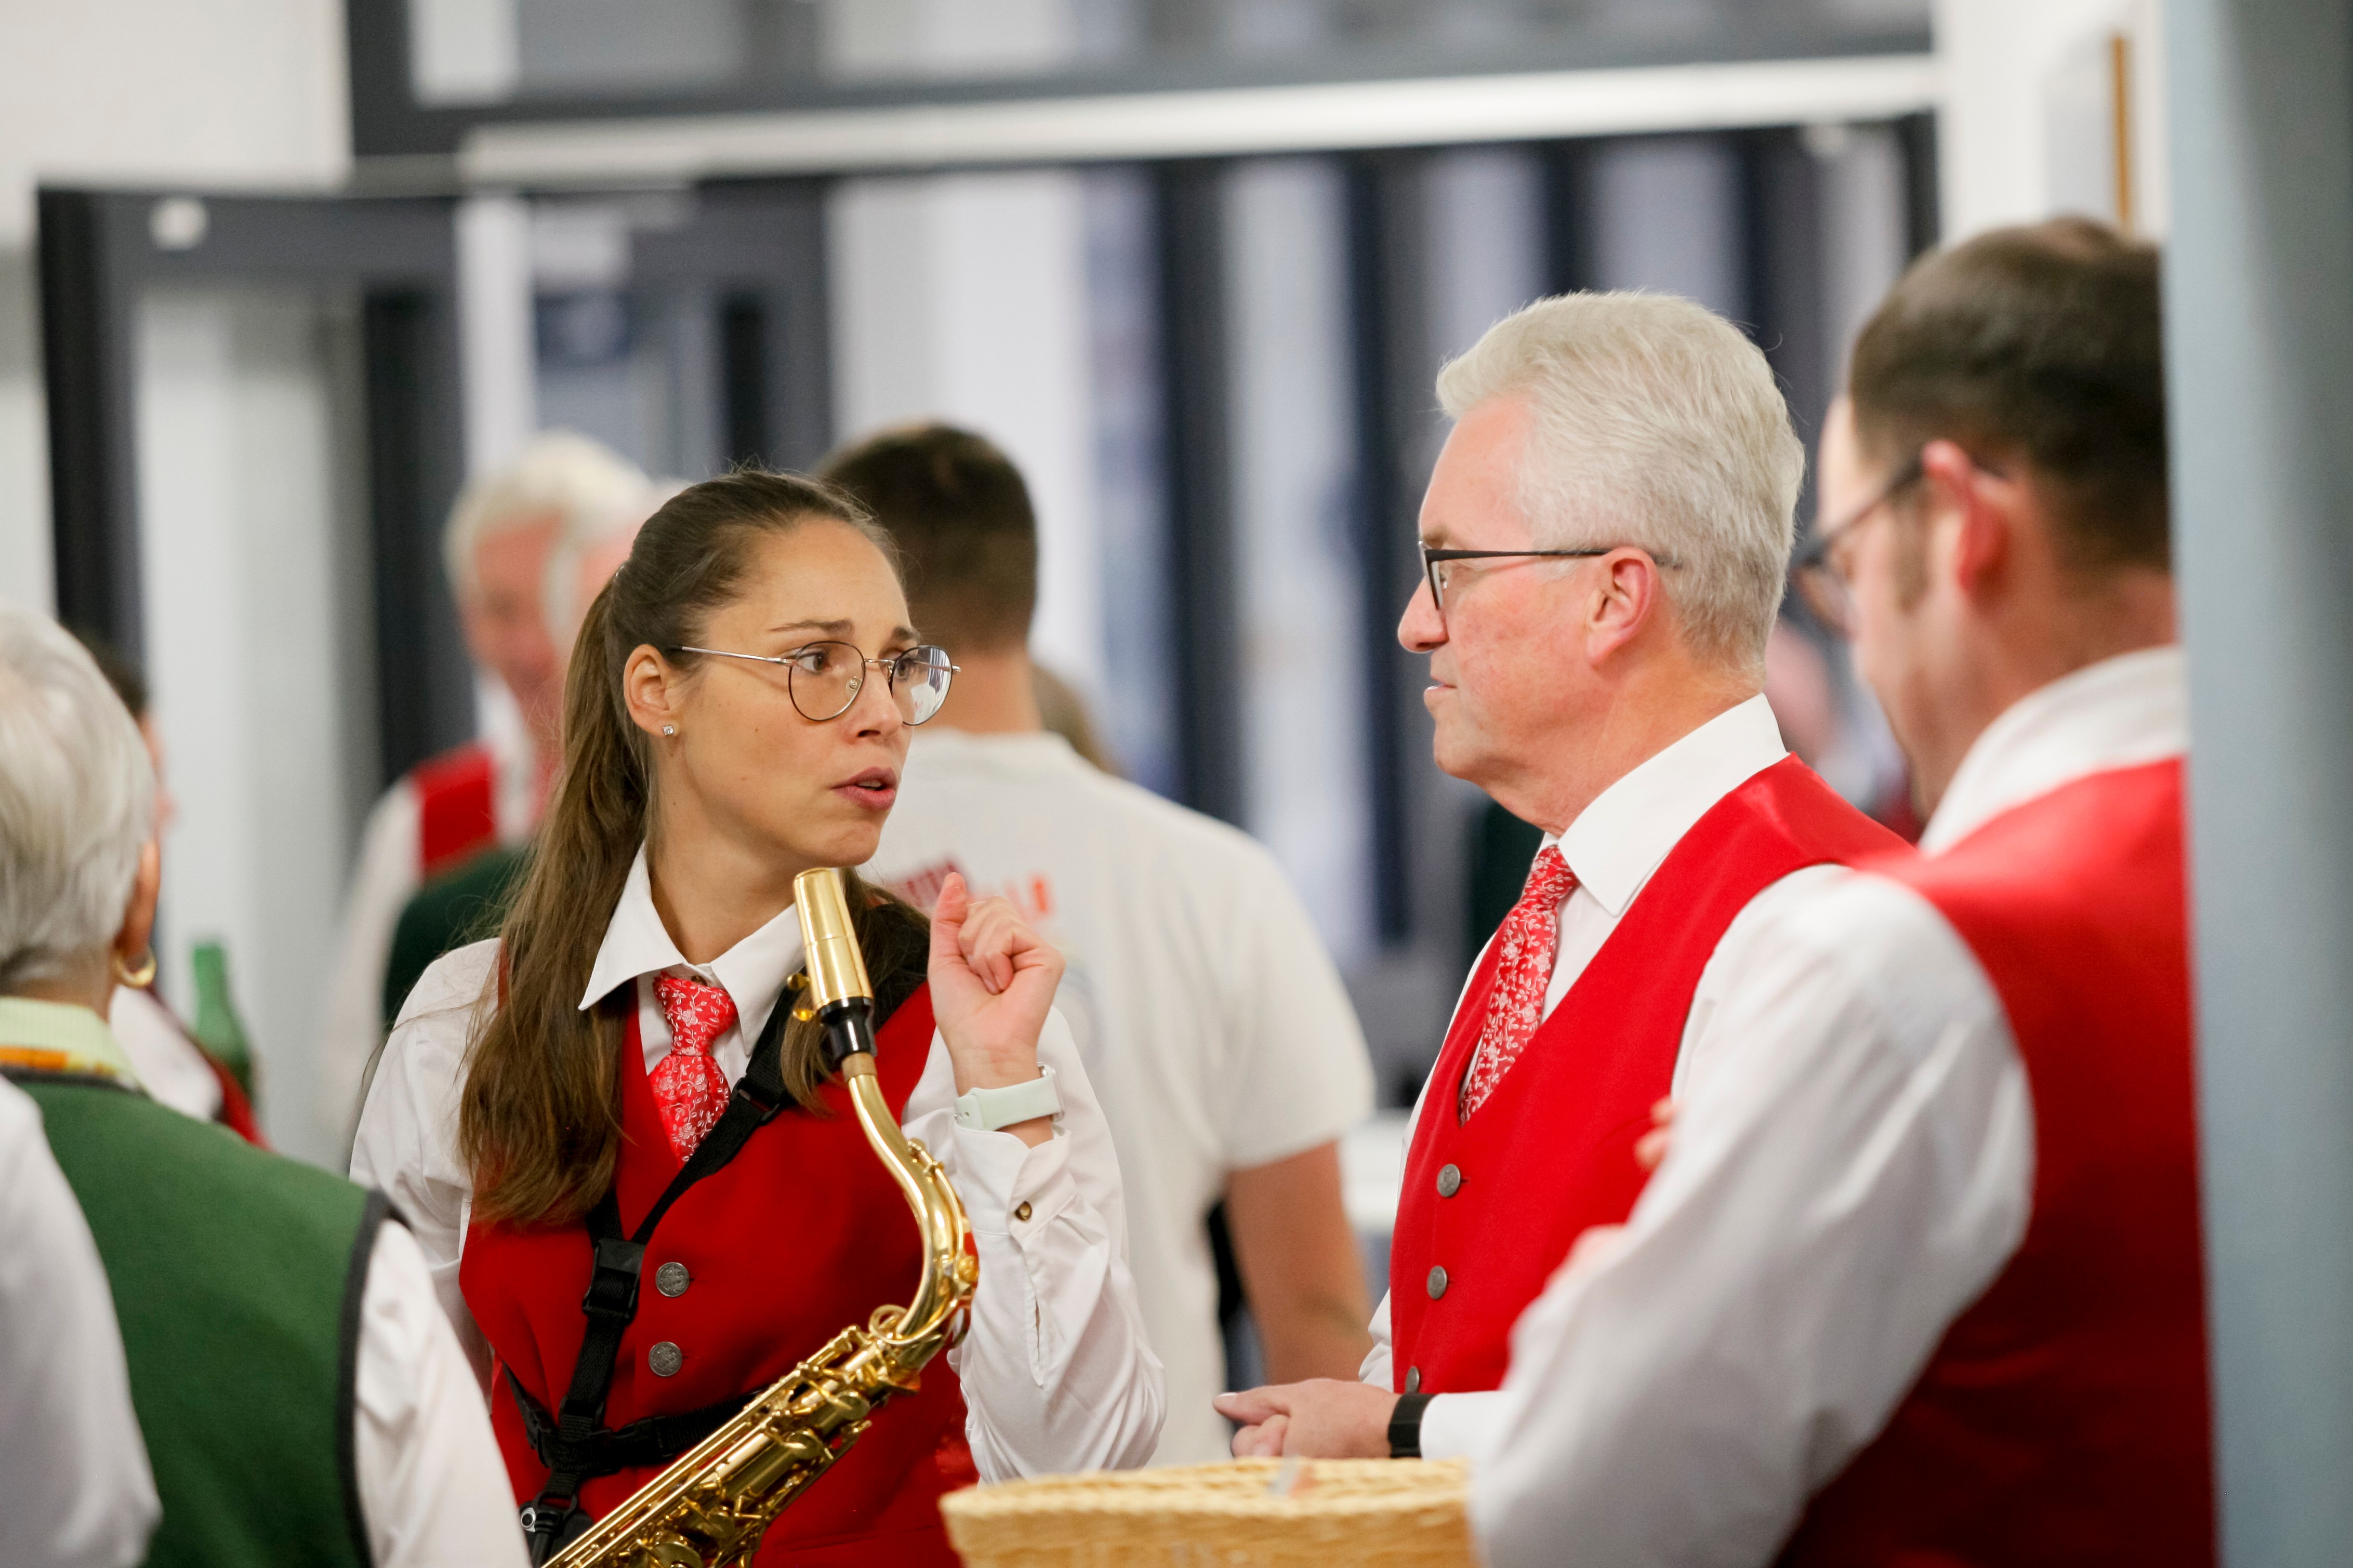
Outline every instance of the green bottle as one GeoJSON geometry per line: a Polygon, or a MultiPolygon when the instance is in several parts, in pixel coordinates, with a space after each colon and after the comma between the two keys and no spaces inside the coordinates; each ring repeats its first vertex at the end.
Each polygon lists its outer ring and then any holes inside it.
{"type": "Polygon", "coordinates": [[[217,940],[195,943],[191,957],[196,996],[195,1016],[190,1029],[200,1046],[236,1079],[249,1101],[259,1107],[254,1079],[254,1063],[247,1035],[231,999],[225,945],[217,940]]]}

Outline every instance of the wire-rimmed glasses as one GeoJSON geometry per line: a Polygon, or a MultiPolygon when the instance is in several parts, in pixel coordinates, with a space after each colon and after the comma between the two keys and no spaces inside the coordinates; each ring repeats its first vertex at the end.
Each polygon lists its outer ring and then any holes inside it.
{"type": "MultiPolygon", "coordinates": [[[[1446,592],[1449,585],[1449,564],[1457,561],[1514,558],[1597,558],[1630,546],[1623,544],[1563,549],[1500,550],[1434,549],[1424,543],[1419,549],[1435,607],[1442,622],[1446,609],[1446,592]]],[[[1672,568],[1680,563],[1671,557],[1650,552],[1660,567],[1672,568]]]]}
{"type": "Polygon", "coordinates": [[[919,646],[888,657],[870,658],[851,643],[823,639],[773,658],[685,645],[670,650],[779,666],[787,672],[787,694],[797,712],[813,722],[824,722],[841,716],[857,701],[870,668],[881,668],[902,718],[908,725],[920,725],[937,714],[945,699],[956,668],[944,648],[932,645],[919,646]]]}

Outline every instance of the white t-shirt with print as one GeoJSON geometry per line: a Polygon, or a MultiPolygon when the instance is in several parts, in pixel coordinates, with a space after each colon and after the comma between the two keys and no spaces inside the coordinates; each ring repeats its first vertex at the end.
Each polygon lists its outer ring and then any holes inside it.
{"type": "Polygon", "coordinates": [[[1215,1271],[1203,1222],[1231,1171],[1274,1162],[1336,1138],[1371,1112],[1374,1087],[1361,1031],[1335,967],[1276,861],[1247,835],[1093,769],[1055,734],[987,735],[927,730],[913,742],[898,800],[867,874],[928,908],[947,871],[959,870],[980,896],[1005,895],[1064,952],[1069,965],[1058,997],[1113,1134],[1129,1214],[1129,1258],[1151,1343],[1166,1368],[1167,1417],[1155,1463],[1192,1463],[1225,1458],[1229,1428],[1208,1403],[1225,1385],[1215,1271]]]}

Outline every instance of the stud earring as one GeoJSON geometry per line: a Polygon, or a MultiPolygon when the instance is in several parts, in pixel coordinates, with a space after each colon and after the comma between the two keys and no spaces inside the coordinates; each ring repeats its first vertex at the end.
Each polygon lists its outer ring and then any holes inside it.
{"type": "Polygon", "coordinates": [[[675,727],[671,725],[664,725],[662,728],[662,733],[666,736],[674,736],[676,732],[675,727]]]}

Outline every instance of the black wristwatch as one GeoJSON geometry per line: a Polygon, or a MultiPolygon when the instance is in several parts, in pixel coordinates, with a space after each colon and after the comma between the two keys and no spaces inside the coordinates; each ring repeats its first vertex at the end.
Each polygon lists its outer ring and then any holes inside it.
{"type": "Polygon", "coordinates": [[[1433,1395],[1416,1393],[1398,1395],[1387,1429],[1391,1458],[1420,1458],[1420,1426],[1424,1409],[1433,1395]]]}

